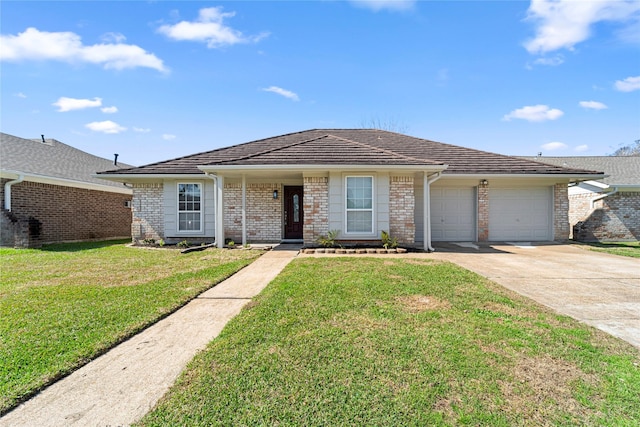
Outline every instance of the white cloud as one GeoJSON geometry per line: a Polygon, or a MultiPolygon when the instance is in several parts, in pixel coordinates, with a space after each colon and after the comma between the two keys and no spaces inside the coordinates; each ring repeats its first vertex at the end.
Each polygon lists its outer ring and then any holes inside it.
{"type": "Polygon", "coordinates": [[[634,91],[640,89],[640,76],[633,77],[628,77],[623,80],[619,80],[615,82],[615,88],[619,91],[625,92],[629,92],[634,91]]]}
{"type": "Polygon", "coordinates": [[[148,128],[145,128],[133,127],[133,131],[135,132],[142,133],[148,133],[152,130],[148,128]]]}
{"type": "Polygon", "coordinates": [[[534,62],[535,65],[556,66],[560,65],[565,62],[564,61],[564,56],[562,55],[557,55],[553,57],[545,57],[536,59],[534,62]]]}
{"type": "Polygon", "coordinates": [[[28,97],[23,93],[21,92],[19,92],[15,94],[16,97],[24,99],[28,97]]]}
{"type": "Polygon", "coordinates": [[[257,42],[268,35],[267,33],[262,33],[256,36],[245,36],[241,32],[230,27],[224,24],[224,19],[234,17],[236,12],[222,12],[222,7],[213,7],[200,9],[198,18],[194,21],[182,21],[174,25],[162,25],[157,31],[172,39],[180,41],[191,41],[206,42],[208,48],[217,48],[242,43],[248,43],[257,42]]]}
{"type": "Polygon", "coordinates": [[[560,150],[568,148],[569,147],[565,144],[561,142],[551,142],[542,145],[541,148],[545,150],[550,151],[560,150]]]}
{"type": "Polygon", "coordinates": [[[512,119],[521,119],[533,122],[540,122],[550,120],[555,120],[561,117],[564,113],[558,109],[552,109],[545,105],[536,105],[532,106],[526,106],[522,108],[514,110],[503,117],[503,120],[508,121],[512,119]]]}
{"type": "Polygon", "coordinates": [[[299,101],[299,98],[297,94],[291,91],[275,86],[269,86],[271,87],[261,89],[263,90],[263,91],[275,93],[282,96],[292,100],[295,101],[299,101]]]}
{"type": "Polygon", "coordinates": [[[640,2],[635,0],[599,1],[551,0],[532,0],[528,12],[527,19],[536,22],[536,36],[524,44],[525,48],[531,53],[538,54],[563,49],[572,50],[575,45],[589,38],[591,34],[591,26],[596,23],[604,21],[610,21],[619,22],[632,21],[633,16],[637,17],[640,10],[640,2]]]}
{"type": "Polygon", "coordinates": [[[167,140],[167,141],[172,140],[176,138],[176,135],[170,134],[163,134],[162,137],[162,139],[167,140]]]}
{"type": "Polygon", "coordinates": [[[75,110],[79,110],[89,108],[100,107],[102,104],[102,99],[97,97],[93,98],[93,100],[89,99],[79,99],[64,97],[60,97],[56,102],[51,105],[58,107],[58,112],[65,112],[75,110]]]}
{"type": "Polygon", "coordinates": [[[106,43],[91,45],[83,45],[80,36],[72,32],[46,32],[33,28],[29,28],[17,35],[0,35],[0,42],[1,48],[0,53],[0,60],[19,62],[25,60],[53,60],[71,63],[88,63],[101,65],[106,69],[114,69],[119,70],[131,68],[144,67],[155,69],[162,72],[168,71],[164,65],[162,60],[154,55],[135,45],[116,43],[106,43]]]}
{"type": "Polygon", "coordinates": [[[118,112],[118,108],[115,106],[110,106],[112,107],[107,107],[101,108],[101,110],[103,113],[110,114],[116,113],[118,112]]]}
{"type": "Polygon", "coordinates": [[[416,2],[415,0],[349,0],[353,5],[364,8],[370,9],[376,12],[384,9],[388,10],[397,11],[409,10],[413,8],[416,2]]]}
{"type": "Polygon", "coordinates": [[[108,121],[96,122],[92,122],[85,125],[85,127],[91,130],[96,132],[100,132],[108,134],[117,134],[126,131],[126,128],[121,126],[113,121],[107,120],[108,121]]]}
{"type": "Polygon", "coordinates": [[[123,34],[120,33],[111,32],[107,33],[106,33],[101,36],[101,40],[106,43],[116,43],[118,44],[123,42],[127,39],[126,38],[123,34]]]}
{"type": "Polygon", "coordinates": [[[574,151],[579,152],[584,152],[589,150],[589,149],[588,145],[584,144],[582,145],[576,146],[574,149],[574,151]]]}
{"type": "Polygon", "coordinates": [[[596,101],[582,101],[578,104],[582,107],[586,109],[591,109],[598,110],[607,109],[608,107],[603,103],[596,101]]]}

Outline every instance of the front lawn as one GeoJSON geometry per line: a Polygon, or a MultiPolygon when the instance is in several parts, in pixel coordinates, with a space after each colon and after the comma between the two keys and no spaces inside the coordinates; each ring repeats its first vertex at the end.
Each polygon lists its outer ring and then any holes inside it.
{"type": "Polygon", "coordinates": [[[582,246],[594,251],[603,252],[615,255],[640,258],[640,242],[598,242],[594,243],[581,243],[582,246]]]}
{"type": "Polygon", "coordinates": [[[206,289],[219,282],[251,262],[259,253],[255,251],[209,250],[184,254],[172,249],[154,250],[126,247],[122,241],[45,246],[42,250],[0,249],[0,414],[47,384],[71,371],[176,309],[206,289]]]}
{"type": "Polygon", "coordinates": [[[422,259],[306,258],[295,260],[192,361],[175,386],[139,424],[145,426],[283,425],[296,426],[363,425],[390,426],[475,425],[500,426],[527,425],[640,425],[640,353],[631,346],[604,333],[542,307],[453,264],[422,259]]]}

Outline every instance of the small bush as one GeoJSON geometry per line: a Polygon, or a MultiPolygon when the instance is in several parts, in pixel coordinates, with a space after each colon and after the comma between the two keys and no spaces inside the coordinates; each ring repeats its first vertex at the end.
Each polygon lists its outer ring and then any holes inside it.
{"type": "Polygon", "coordinates": [[[322,246],[328,248],[337,246],[336,245],[336,239],[340,231],[341,230],[332,230],[328,232],[326,236],[320,236],[316,241],[322,246]]]}

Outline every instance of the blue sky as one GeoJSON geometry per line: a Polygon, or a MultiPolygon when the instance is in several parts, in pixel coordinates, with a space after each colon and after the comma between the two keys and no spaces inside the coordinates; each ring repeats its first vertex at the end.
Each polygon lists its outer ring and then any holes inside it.
{"type": "Polygon", "coordinates": [[[423,138],[495,152],[518,155],[605,155],[640,138],[640,1],[610,1],[537,0],[527,1],[238,1],[234,2],[108,1],[3,1],[1,5],[1,131],[22,137],[35,138],[42,134],[107,159],[118,153],[122,162],[139,165],[281,134],[315,128],[355,128],[379,125],[423,138]]]}

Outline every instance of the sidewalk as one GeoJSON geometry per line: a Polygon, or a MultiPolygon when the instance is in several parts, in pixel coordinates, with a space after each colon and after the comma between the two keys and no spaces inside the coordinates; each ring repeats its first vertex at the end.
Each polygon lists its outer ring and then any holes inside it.
{"type": "Polygon", "coordinates": [[[66,377],[47,388],[0,419],[0,427],[39,426],[126,426],[138,420],[147,413],[168,390],[189,361],[213,339],[217,336],[229,320],[239,313],[242,307],[265,288],[298,253],[298,246],[280,245],[228,279],[205,292],[176,312],[148,328],[66,377]]]}

